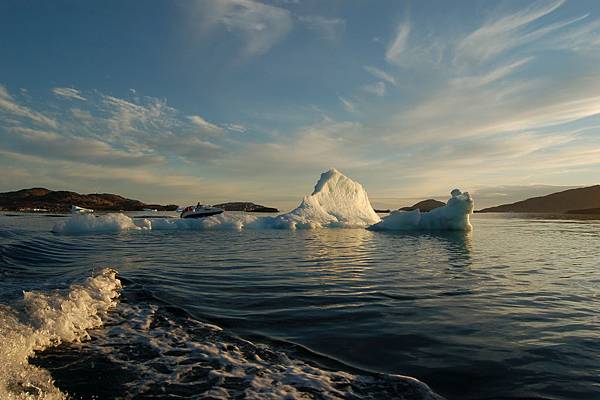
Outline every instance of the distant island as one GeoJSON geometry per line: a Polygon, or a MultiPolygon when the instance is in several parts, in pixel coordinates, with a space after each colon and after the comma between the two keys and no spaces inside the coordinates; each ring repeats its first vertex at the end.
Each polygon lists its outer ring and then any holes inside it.
{"type": "Polygon", "coordinates": [[[600,214],[600,185],[597,185],[588,187],[571,189],[551,194],[544,196],[536,197],[513,203],[486,208],[475,212],[484,213],[494,212],[498,213],[509,212],[532,213],[557,213],[580,214],[600,214]]]}
{"type": "Polygon", "coordinates": [[[54,191],[44,188],[31,188],[10,192],[0,193],[0,208],[12,211],[34,211],[69,212],[71,205],[74,205],[99,211],[142,211],[145,209],[150,209],[160,211],[173,211],[177,209],[178,205],[168,205],[148,204],[137,200],[125,198],[118,195],[105,193],[81,194],[70,191],[54,191]]]}
{"type": "MultiPolygon", "coordinates": [[[[151,204],[113,194],[104,193],[82,194],[70,191],[55,191],[44,188],[32,188],[15,191],[0,193],[0,209],[8,211],[26,211],[69,212],[72,205],[92,209],[96,211],[144,211],[148,210],[167,211],[176,211],[179,205],[171,204],[167,205],[151,204]]],[[[234,202],[220,204],[215,206],[228,211],[267,212],[279,212],[276,208],[267,207],[249,202],[234,202]]]]}
{"type": "Polygon", "coordinates": [[[228,203],[215,204],[214,207],[220,208],[226,211],[235,211],[252,212],[256,212],[275,213],[280,211],[276,208],[268,207],[261,205],[255,204],[251,202],[230,202],[228,203]]]}
{"type": "Polygon", "coordinates": [[[412,211],[418,209],[422,212],[428,212],[432,210],[447,205],[444,202],[433,199],[428,199],[419,202],[411,206],[407,207],[403,207],[398,210],[405,211],[412,211]]]}

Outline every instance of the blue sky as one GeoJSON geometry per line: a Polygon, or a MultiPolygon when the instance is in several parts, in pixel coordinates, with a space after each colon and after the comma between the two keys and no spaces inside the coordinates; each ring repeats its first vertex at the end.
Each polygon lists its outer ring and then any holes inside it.
{"type": "Polygon", "coordinates": [[[570,187],[600,183],[600,3],[596,1],[389,1],[280,1],[220,0],[170,2],[158,1],[6,1],[0,5],[0,191],[36,186],[87,192],[113,192],[148,201],[187,203],[201,201],[250,200],[289,209],[311,189],[320,172],[333,166],[364,184],[376,205],[396,207],[430,195],[443,198],[455,187],[473,192],[479,207],[570,187]]]}

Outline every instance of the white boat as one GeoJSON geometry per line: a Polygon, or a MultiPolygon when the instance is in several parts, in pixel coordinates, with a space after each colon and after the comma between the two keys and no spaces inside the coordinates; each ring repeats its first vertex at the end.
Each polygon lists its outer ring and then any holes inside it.
{"type": "Polygon", "coordinates": [[[148,212],[158,212],[158,210],[157,209],[145,208],[144,207],[143,211],[148,212]]]}
{"type": "Polygon", "coordinates": [[[224,210],[209,205],[205,205],[197,204],[199,205],[186,207],[181,211],[180,218],[202,218],[211,216],[223,213],[224,210]]]}
{"type": "Polygon", "coordinates": [[[94,211],[94,210],[81,207],[74,205],[72,205],[70,211],[74,214],[80,214],[93,213],[94,211]]]}

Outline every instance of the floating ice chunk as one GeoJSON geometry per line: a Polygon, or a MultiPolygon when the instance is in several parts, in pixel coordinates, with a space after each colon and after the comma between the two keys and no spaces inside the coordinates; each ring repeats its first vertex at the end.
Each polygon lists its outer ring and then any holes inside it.
{"type": "Polygon", "coordinates": [[[305,197],[300,205],[294,210],[279,217],[284,220],[288,220],[297,226],[312,227],[365,227],[380,221],[379,217],[372,208],[367,193],[361,184],[350,179],[335,169],[330,169],[329,171],[322,173],[311,195],[305,197]]]}
{"type": "Polygon", "coordinates": [[[470,215],[473,211],[474,203],[468,192],[462,193],[458,188],[451,191],[451,197],[445,206],[423,213],[419,210],[407,211],[394,211],[378,223],[369,227],[369,229],[377,231],[382,230],[448,230],[469,231],[473,229],[470,223],[470,215]]]}
{"type": "Polygon", "coordinates": [[[148,221],[152,230],[240,230],[257,219],[257,217],[243,214],[231,214],[226,212],[221,214],[209,217],[195,219],[191,218],[183,219],[155,219],[148,221]]]}
{"type": "MultiPolygon", "coordinates": [[[[142,228],[135,225],[132,219],[121,213],[112,213],[96,217],[90,214],[78,214],[71,216],[68,220],[60,222],[54,225],[52,231],[56,233],[72,234],[96,232],[118,232],[131,229],[138,230],[142,228]]],[[[148,226],[147,221],[143,221],[146,229],[148,226]]]]}

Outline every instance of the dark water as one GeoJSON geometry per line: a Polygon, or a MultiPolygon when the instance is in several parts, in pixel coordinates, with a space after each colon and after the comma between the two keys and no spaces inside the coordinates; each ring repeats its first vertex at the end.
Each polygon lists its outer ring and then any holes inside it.
{"type": "MultiPolygon", "coordinates": [[[[117,270],[124,286],[119,305],[102,328],[93,331],[89,342],[65,344],[38,354],[32,362],[50,371],[57,387],[77,398],[157,398],[228,397],[212,389],[219,387],[233,397],[243,395],[257,355],[267,366],[258,375],[302,388],[304,396],[339,398],[350,388],[357,398],[418,397],[406,383],[389,374],[413,376],[447,399],[600,399],[600,222],[590,221],[505,218],[475,215],[473,233],[385,233],[356,229],[221,231],[147,231],[69,236],[49,233],[56,219],[39,216],[0,217],[0,302],[9,306],[22,297],[22,290],[48,291],[67,287],[108,266],[117,270]],[[307,377],[317,375],[328,384],[308,389],[307,377]],[[231,357],[226,367],[215,365],[218,357],[231,357]],[[353,376],[327,375],[326,371],[342,371],[353,376]],[[220,349],[217,357],[205,356],[215,349],[220,349]]],[[[285,393],[263,388],[257,398],[283,398],[285,393]]]]}

